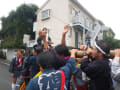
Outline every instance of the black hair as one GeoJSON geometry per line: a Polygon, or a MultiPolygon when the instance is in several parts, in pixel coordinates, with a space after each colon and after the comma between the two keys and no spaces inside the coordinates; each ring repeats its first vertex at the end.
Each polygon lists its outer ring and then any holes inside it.
{"type": "Polygon", "coordinates": [[[25,54],[25,50],[24,49],[20,49],[21,54],[25,54]]]}
{"type": "Polygon", "coordinates": [[[43,30],[49,30],[45,27],[41,30],[45,31],[43,30]]]}
{"type": "Polygon", "coordinates": [[[34,45],[33,47],[34,51],[38,54],[42,52],[43,52],[43,47],[39,45],[34,45]]]}
{"type": "MultiPolygon", "coordinates": [[[[110,47],[108,42],[103,40],[98,40],[97,42],[96,40],[96,44],[106,53],[104,56],[106,58],[108,58],[110,53],[110,47]]],[[[100,52],[99,49],[98,51],[100,52]]]]}
{"type": "Polygon", "coordinates": [[[60,44],[61,45],[57,45],[55,48],[56,53],[60,55],[64,55],[66,58],[66,56],[70,56],[70,53],[68,47],[64,45],[60,44]]]}
{"type": "Polygon", "coordinates": [[[45,52],[43,52],[38,55],[37,60],[37,64],[41,65],[43,69],[54,68],[56,61],[55,56],[51,53],[47,51],[45,52]]]}

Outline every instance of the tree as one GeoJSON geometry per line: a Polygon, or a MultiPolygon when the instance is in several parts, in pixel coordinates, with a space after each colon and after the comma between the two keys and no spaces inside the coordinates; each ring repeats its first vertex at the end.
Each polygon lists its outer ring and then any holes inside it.
{"type": "MultiPolygon", "coordinates": [[[[14,44],[13,43],[10,45],[14,45],[15,47],[19,47],[20,46],[15,44],[19,42],[22,44],[23,36],[24,34],[28,34],[31,35],[31,39],[34,39],[35,37],[35,33],[33,31],[33,23],[36,19],[35,11],[36,12],[38,8],[36,5],[30,4],[26,5],[28,4],[23,4],[17,8],[16,11],[14,11],[12,10],[7,17],[1,17],[2,27],[1,31],[0,32],[0,39],[4,40],[4,42],[2,44],[3,48],[5,43],[5,45],[7,44],[9,46],[10,43],[11,42],[14,42],[14,44]],[[7,42],[8,42],[9,42],[8,44],[7,42]]],[[[10,46],[10,47],[14,47],[12,46],[10,46]]]]}
{"type": "Polygon", "coordinates": [[[120,48],[120,40],[114,39],[114,37],[108,36],[104,34],[103,39],[109,43],[111,49],[113,49],[120,48]]]}

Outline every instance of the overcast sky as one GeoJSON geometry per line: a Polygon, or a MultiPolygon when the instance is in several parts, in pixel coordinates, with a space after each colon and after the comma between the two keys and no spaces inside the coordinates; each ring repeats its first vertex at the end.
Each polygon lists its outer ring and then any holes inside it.
{"type": "MultiPolygon", "coordinates": [[[[120,27],[119,23],[120,17],[120,10],[119,12],[120,6],[120,1],[118,0],[77,0],[94,16],[94,17],[100,20],[107,26],[112,28],[116,35],[116,37],[114,38],[120,39],[120,27]]],[[[25,2],[26,3],[31,3],[35,4],[40,7],[45,1],[48,1],[46,0],[1,0],[0,3],[0,17],[5,16],[9,15],[8,14],[11,10],[15,10],[16,8],[17,7],[25,2]]]]}

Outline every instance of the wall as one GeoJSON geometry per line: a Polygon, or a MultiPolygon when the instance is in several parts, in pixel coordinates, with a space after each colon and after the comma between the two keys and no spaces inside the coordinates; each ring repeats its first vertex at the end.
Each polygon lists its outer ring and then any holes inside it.
{"type": "MultiPolygon", "coordinates": [[[[48,28],[50,32],[49,31],[50,37],[51,37],[53,42],[56,43],[53,45],[56,45],[60,43],[61,41],[62,30],[63,30],[65,25],[69,23],[68,12],[68,0],[50,0],[50,1],[38,14],[37,18],[37,22],[39,26],[38,27],[42,29],[43,27],[47,27],[48,28]],[[40,15],[41,17],[41,13],[43,10],[47,10],[45,9],[50,9],[51,11],[50,19],[42,21],[41,20],[40,15]]],[[[36,33],[36,40],[38,36],[38,30],[36,33]]]]}

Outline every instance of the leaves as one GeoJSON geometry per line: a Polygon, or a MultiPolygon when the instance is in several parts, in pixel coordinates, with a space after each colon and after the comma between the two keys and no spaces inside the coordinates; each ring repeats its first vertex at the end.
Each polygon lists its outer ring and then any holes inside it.
{"type": "Polygon", "coordinates": [[[109,43],[111,49],[113,49],[120,48],[120,40],[114,39],[114,37],[108,36],[104,34],[104,35],[103,39],[109,43]]]}
{"type": "Polygon", "coordinates": [[[33,31],[33,23],[36,19],[35,11],[36,12],[38,8],[36,5],[30,4],[26,5],[28,4],[23,4],[17,8],[16,11],[12,10],[7,17],[1,17],[2,24],[2,28],[0,32],[0,39],[4,40],[5,42],[6,40],[8,41],[3,43],[5,43],[5,46],[7,42],[8,44],[6,47],[8,46],[8,48],[10,44],[14,46],[13,48],[16,47],[20,47],[14,43],[19,43],[16,41],[20,41],[20,43],[22,43],[23,37],[24,34],[28,34],[31,35],[31,39],[34,39],[35,37],[35,33],[33,31]],[[10,40],[11,39],[13,40],[10,40]]]}

